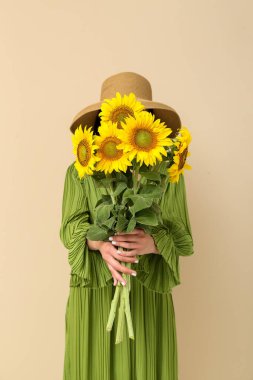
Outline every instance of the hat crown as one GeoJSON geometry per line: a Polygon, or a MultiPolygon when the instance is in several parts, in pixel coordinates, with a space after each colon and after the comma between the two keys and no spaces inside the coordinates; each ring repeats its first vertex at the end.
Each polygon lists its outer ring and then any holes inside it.
{"type": "Polygon", "coordinates": [[[106,99],[115,97],[116,92],[120,92],[121,95],[128,94],[132,91],[136,96],[136,98],[148,100],[152,100],[152,90],[150,82],[146,78],[139,74],[132,72],[122,72],[111,76],[105,79],[102,84],[101,89],[100,101],[106,99]]]}

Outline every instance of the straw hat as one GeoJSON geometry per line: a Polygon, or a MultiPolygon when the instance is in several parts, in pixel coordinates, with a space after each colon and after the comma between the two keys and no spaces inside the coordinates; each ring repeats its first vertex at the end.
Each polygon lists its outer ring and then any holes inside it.
{"type": "Polygon", "coordinates": [[[101,89],[100,101],[90,105],[81,110],[74,118],[70,127],[71,132],[74,133],[76,128],[82,123],[83,128],[85,125],[94,126],[100,111],[101,104],[103,103],[104,99],[112,98],[116,96],[117,90],[122,95],[132,92],[136,95],[136,99],[140,101],[144,106],[146,110],[151,109],[156,118],[159,119],[172,129],[171,138],[175,135],[177,130],[181,128],[181,122],[179,116],[174,109],[164,104],[158,102],[152,101],[152,90],[150,82],[143,76],[133,72],[122,72],[111,76],[104,80],[101,89]]]}

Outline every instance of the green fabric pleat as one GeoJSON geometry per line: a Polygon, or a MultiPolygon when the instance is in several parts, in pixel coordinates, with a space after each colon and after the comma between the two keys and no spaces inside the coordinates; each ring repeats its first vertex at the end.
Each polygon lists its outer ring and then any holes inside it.
{"type": "Polygon", "coordinates": [[[128,338],[126,327],[124,333],[124,341],[115,346],[117,315],[111,332],[106,332],[106,326],[112,300],[115,289],[111,273],[100,252],[96,250],[90,250],[86,243],[86,236],[89,226],[94,220],[94,211],[97,200],[101,198],[102,194],[107,194],[107,189],[96,186],[91,175],[80,181],[73,161],[68,167],[66,172],[62,202],[62,219],[59,233],[60,238],[68,253],[68,260],[70,267],[70,291],[67,303],[65,319],[66,323],[65,338],[64,380],[150,380],[178,380],[177,369],[177,348],[175,319],[172,295],[172,289],[180,283],[180,275],[179,260],[180,256],[188,256],[194,253],[191,227],[188,212],[184,176],[180,175],[179,183],[167,183],[166,190],[160,202],[163,223],[153,228],[150,233],[153,237],[160,254],[151,254],[139,255],[139,263],[133,263],[132,268],[137,271],[137,277],[131,278],[132,286],[130,293],[130,302],[135,338],[134,342],[128,338]]]}
{"type": "Polygon", "coordinates": [[[149,290],[145,287],[135,278],[131,278],[130,304],[135,336],[135,340],[129,339],[126,324],[124,328],[123,342],[115,345],[116,331],[118,312],[111,332],[105,331],[111,303],[115,289],[113,285],[96,289],[90,289],[83,287],[71,287],[66,309],[66,332],[64,370],[63,380],[178,380],[178,369],[177,346],[176,327],[173,301],[171,293],[163,294],[149,290]]]}

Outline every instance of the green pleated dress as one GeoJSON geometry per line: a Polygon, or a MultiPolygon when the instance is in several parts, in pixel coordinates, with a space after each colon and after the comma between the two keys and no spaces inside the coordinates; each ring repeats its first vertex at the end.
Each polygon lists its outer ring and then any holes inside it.
{"type": "Polygon", "coordinates": [[[128,337],[127,325],[125,322],[123,343],[115,344],[118,313],[111,332],[106,332],[106,327],[112,299],[116,288],[110,271],[100,252],[89,249],[86,243],[86,234],[90,224],[93,223],[95,204],[102,194],[106,194],[108,189],[96,187],[92,176],[80,181],[73,162],[67,167],[62,203],[62,219],[60,229],[60,238],[68,252],[68,261],[71,269],[70,276],[70,289],[66,307],[65,320],[65,350],[63,374],[63,380],[178,380],[178,363],[176,326],[172,292],[173,287],[180,284],[179,257],[193,254],[193,241],[187,206],[184,177],[182,174],[178,183],[168,183],[163,197],[160,202],[163,219],[163,224],[153,228],[151,232],[160,254],[139,255],[139,262],[132,264],[132,268],[138,272],[136,277],[131,276],[130,306],[135,337],[134,341],[128,337]]]}

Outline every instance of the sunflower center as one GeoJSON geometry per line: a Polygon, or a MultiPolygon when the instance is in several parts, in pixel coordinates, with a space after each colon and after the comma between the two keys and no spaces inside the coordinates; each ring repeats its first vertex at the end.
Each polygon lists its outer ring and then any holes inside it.
{"type": "Polygon", "coordinates": [[[89,145],[87,141],[85,140],[81,140],[77,148],[77,154],[78,160],[82,166],[87,166],[88,163],[91,156],[91,153],[89,145]]]}
{"type": "Polygon", "coordinates": [[[136,132],[134,140],[135,140],[135,144],[140,148],[145,149],[143,150],[150,148],[151,145],[153,145],[153,134],[149,131],[144,129],[140,129],[136,131],[136,132]]]}
{"type": "Polygon", "coordinates": [[[179,170],[183,168],[187,157],[188,147],[186,147],[180,155],[179,158],[179,164],[178,166],[179,170]]]}
{"type": "Polygon", "coordinates": [[[121,142],[118,138],[114,137],[110,137],[106,139],[105,139],[102,145],[101,150],[105,158],[113,160],[119,159],[122,155],[122,150],[119,150],[115,147],[121,142]]]}
{"type": "Polygon", "coordinates": [[[119,128],[121,128],[121,122],[124,122],[124,119],[129,116],[129,115],[134,116],[134,112],[133,111],[130,107],[123,105],[118,107],[113,111],[113,112],[111,116],[113,122],[117,122],[118,129],[119,128]]]}

